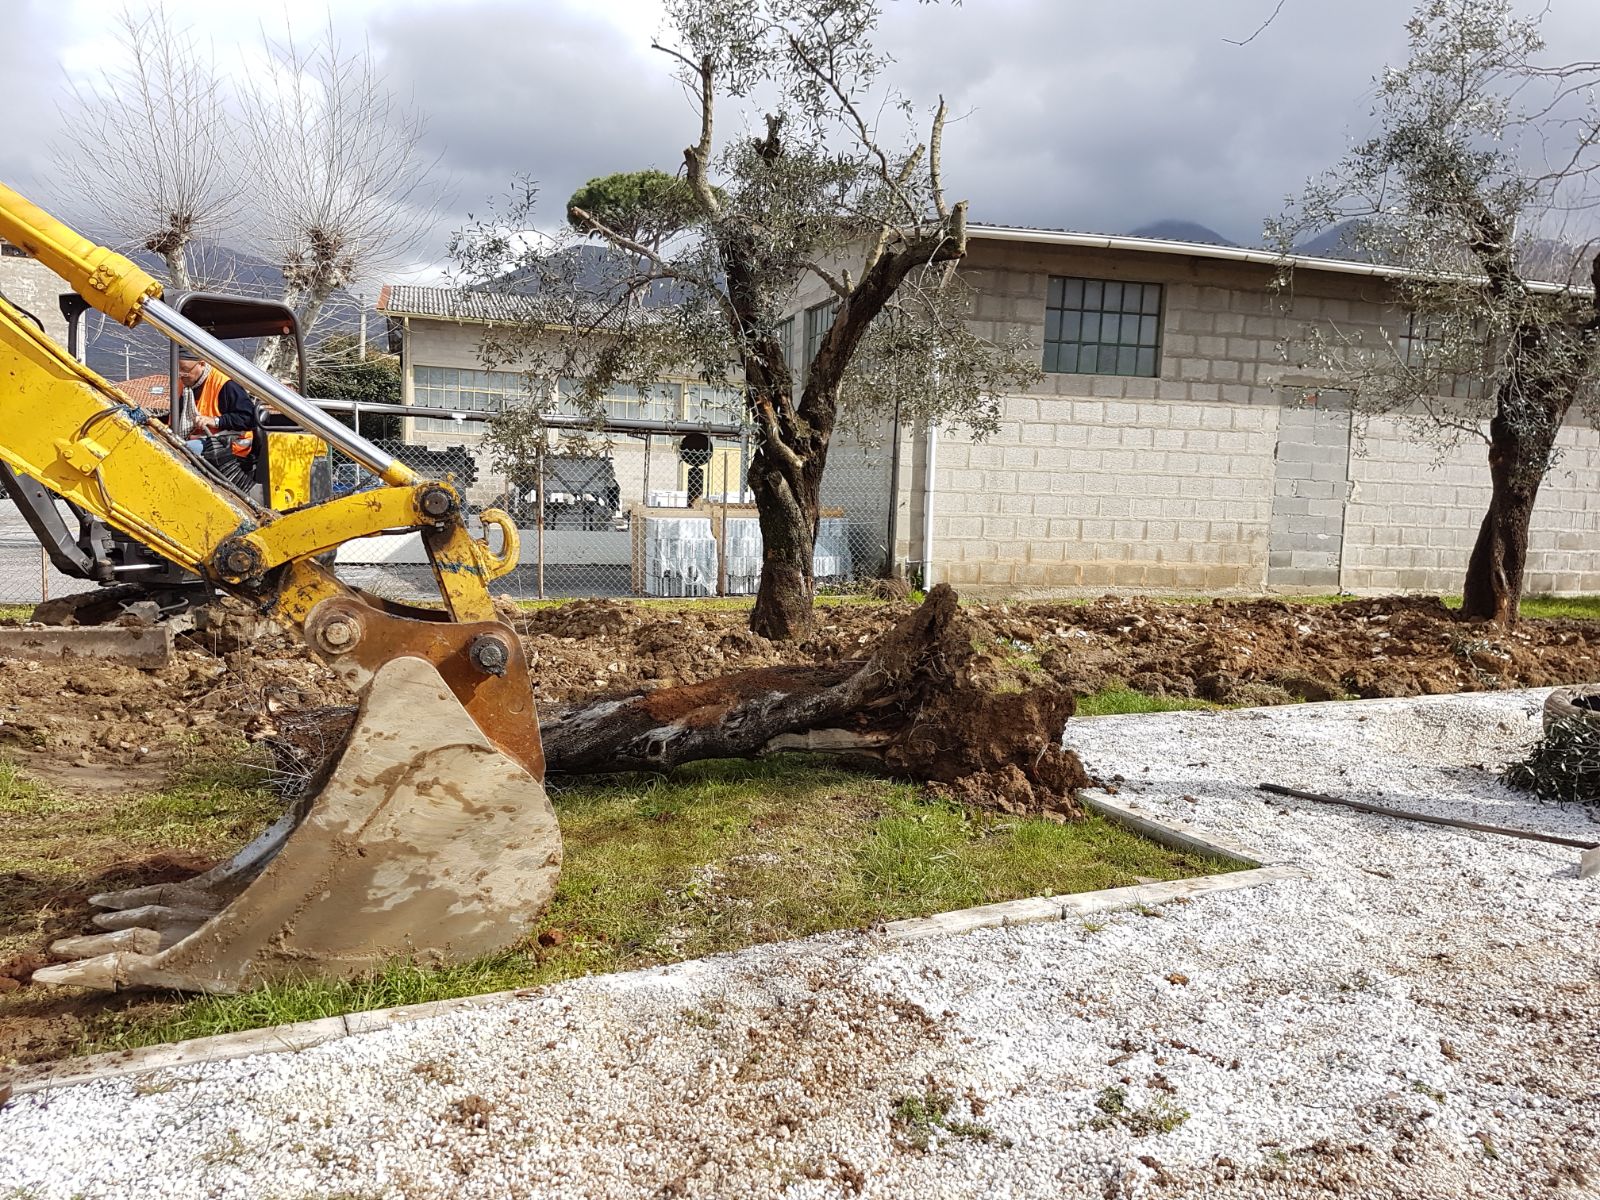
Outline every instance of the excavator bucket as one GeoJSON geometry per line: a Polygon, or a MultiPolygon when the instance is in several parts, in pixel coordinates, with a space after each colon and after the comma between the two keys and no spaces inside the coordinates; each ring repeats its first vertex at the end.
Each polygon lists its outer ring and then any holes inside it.
{"type": "Polygon", "coordinates": [[[405,654],[380,664],[371,679],[345,749],[316,796],[221,866],[185,883],[138,888],[92,897],[103,933],[59,940],[51,950],[70,961],[35,971],[34,982],[105,989],[144,987],[228,994],[289,976],[350,977],[400,957],[432,964],[456,962],[512,945],[525,935],[553,893],[562,854],[557,822],[540,780],[487,739],[431,661],[405,654]]]}

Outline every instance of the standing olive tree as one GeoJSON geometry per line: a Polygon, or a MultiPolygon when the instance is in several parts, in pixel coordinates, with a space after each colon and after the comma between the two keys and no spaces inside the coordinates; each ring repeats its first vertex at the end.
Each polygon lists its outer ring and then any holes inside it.
{"type": "Polygon", "coordinates": [[[1599,420],[1596,285],[1600,280],[1595,215],[1600,121],[1594,90],[1600,83],[1600,63],[1544,64],[1537,20],[1518,17],[1510,0],[1422,0],[1408,24],[1411,57],[1375,80],[1377,133],[1355,145],[1337,167],[1312,183],[1274,232],[1285,248],[1314,231],[1345,222],[1350,252],[1390,265],[1401,322],[1381,346],[1333,333],[1308,336],[1310,353],[1354,394],[1357,412],[1413,414],[1442,449],[1479,438],[1486,444],[1492,496],[1466,570],[1464,616],[1512,624],[1518,616],[1532,511],[1542,482],[1557,458],[1556,436],[1575,404],[1599,420]]]}
{"type": "MultiPolygon", "coordinates": [[[[622,382],[647,390],[664,375],[691,369],[710,382],[733,384],[756,442],[748,474],[763,538],[763,571],[750,627],[769,638],[797,638],[812,627],[813,551],[827,451],[847,403],[856,417],[899,409],[903,419],[962,423],[981,435],[997,423],[998,396],[1038,377],[1036,359],[1019,340],[998,344],[976,336],[967,324],[967,299],[952,271],[967,251],[967,205],[947,201],[941,179],[944,103],[933,112],[926,143],[900,134],[916,120],[913,107],[881,82],[890,60],[871,45],[880,14],[877,0],[667,0],[669,39],[656,43],[688,96],[695,123],[677,180],[645,171],[592,181],[575,195],[567,215],[574,228],[551,239],[528,235],[530,191],[498,219],[479,223],[456,238],[452,256],[472,288],[540,293],[523,318],[492,329],[483,351],[490,365],[521,364],[533,380],[575,379],[568,399],[599,417],[607,391],[622,382]],[[811,351],[789,317],[808,287],[835,305],[831,324],[811,351]],[[587,238],[608,248],[600,269],[579,243],[587,238]]],[[[494,437],[503,443],[539,436],[538,420],[525,413],[507,413],[494,437]]]]}

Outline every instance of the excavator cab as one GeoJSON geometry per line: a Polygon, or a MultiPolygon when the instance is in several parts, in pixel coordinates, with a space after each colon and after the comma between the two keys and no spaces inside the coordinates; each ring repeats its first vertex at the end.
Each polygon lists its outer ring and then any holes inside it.
{"type": "MultiPolygon", "coordinates": [[[[331,475],[326,443],[304,432],[291,420],[260,404],[257,419],[264,446],[257,456],[251,494],[276,512],[287,512],[331,497],[331,475]]],[[[292,309],[280,301],[198,291],[183,294],[171,305],[176,312],[224,343],[247,342],[276,337],[288,338],[294,350],[294,384],[297,394],[307,396],[307,353],[299,322],[292,309]]],[[[183,394],[178,381],[178,345],[173,342],[169,352],[169,395],[176,400],[183,394]]]]}

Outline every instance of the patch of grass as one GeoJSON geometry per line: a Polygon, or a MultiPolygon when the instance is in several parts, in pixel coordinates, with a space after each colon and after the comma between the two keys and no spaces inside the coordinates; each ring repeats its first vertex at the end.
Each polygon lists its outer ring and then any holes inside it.
{"type": "Polygon", "coordinates": [[[1443,1104],[1447,1098],[1445,1092],[1421,1080],[1412,1080],[1412,1091],[1427,1097],[1437,1103],[1443,1104]]]}
{"type": "Polygon", "coordinates": [[[240,743],[233,757],[196,758],[180,769],[167,788],[149,793],[127,795],[71,794],[44,786],[11,761],[0,758],[0,879],[0,957],[37,942],[60,907],[53,898],[80,885],[97,890],[117,884],[116,868],[158,851],[185,851],[200,857],[220,857],[238,848],[281,812],[282,802],[266,784],[265,751],[240,743]]]}
{"type": "Polygon", "coordinates": [[[935,1131],[943,1126],[954,1101],[950,1095],[931,1090],[923,1096],[908,1095],[898,1100],[892,1111],[892,1118],[906,1143],[919,1150],[927,1150],[935,1131]]]}
{"type": "Polygon", "coordinates": [[[117,807],[108,828],[129,839],[169,848],[203,850],[245,842],[283,812],[283,801],[269,788],[265,762],[256,748],[242,748],[238,758],[194,760],[182,767],[168,787],[160,791],[137,796],[117,807]]]}
{"type": "Polygon", "coordinates": [[[355,982],[295,981],[236,996],[193,999],[164,1016],[101,1029],[97,1049],[111,1049],[486,992],[536,986],[579,975],[633,969],[775,941],[1024,896],[1064,893],[1132,884],[1139,878],[1173,879],[1238,867],[1171,851],[1095,816],[1073,825],[971,812],[925,798],[916,786],[846,772],[793,755],[753,762],[721,761],[686,766],[665,777],[626,776],[574,786],[553,796],[566,843],[563,868],[552,904],[528,939],[512,950],[434,972],[400,962],[355,982]]]}
{"type": "MultiPolygon", "coordinates": [[[[1522,597],[1519,606],[1520,616],[1537,619],[1585,619],[1600,620],[1600,594],[1571,596],[1529,595],[1522,597]]],[[[1440,596],[1443,605],[1451,609],[1460,609],[1464,598],[1459,594],[1440,596]]]]}
{"type": "Polygon", "coordinates": [[[24,774],[9,760],[0,759],[0,816],[32,817],[44,815],[51,811],[55,804],[47,791],[38,783],[24,774]]]}
{"type": "Polygon", "coordinates": [[[34,610],[35,605],[0,605],[0,621],[26,621],[30,619],[34,610]]]}
{"type": "Polygon", "coordinates": [[[1536,596],[1524,597],[1520,604],[1520,613],[1526,617],[1547,619],[1560,618],[1600,620],[1600,595],[1584,595],[1570,597],[1536,596]]]}
{"type": "Polygon", "coordinates": [[[1164,1095],[1158,1096],[1149,1104],[1141,1108],[1130,1108],[1127,1088],[1113,1084],[1101,1090],[1093,1103],[1100,1113],[1090,1120],[1090,1128],[1100,1130],[1122,1125],[1136,1137],[1172,1132],[1188,1120],[1191,1114],[1164,1095]]]}
{"type": "MultiPolygon", "coordinates": [[[[950,1118],[955,1099],[950,1094],[931,1089],[924,1094],[904,1096],[895,1103],[890,1117],[904,1143],[920,1151],[926,1151],[939,1130],[956,1137],[984,1141],[996,1141],[993,1127],[973,1122],[950,1118]]],[[[1010,1142],[1002,1140],[1001,1145],[1009,1146],[1010,1142]]]]}
{"type": "Polygon", "coordinates": [[[1181,697],[1151,695],[1121,686],[1110,686],[1093,693],[1078,696],[1076,715],[1082,717],[1179,711],[1217,710],[1224,706],[1207,701],[1181,697]]]}

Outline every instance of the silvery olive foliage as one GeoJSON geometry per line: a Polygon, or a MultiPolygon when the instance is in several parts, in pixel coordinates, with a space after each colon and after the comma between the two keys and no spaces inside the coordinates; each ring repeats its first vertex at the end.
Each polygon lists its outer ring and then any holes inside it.
{"type": "MultiPolygon", "coordinates": [[[[1410,57],[1374,80],[1374,133],[1356,142],[1337,166],[1311,182],[1268,233],[1284,250],[1320,230],[1343,227],[1340,256],[1387,265],[1393,300],[1391,325],[1376,337],[1327,323],[1301,330],[1289,352],[1303,363],[1321,368],[1351,394],[1358,415],[1405,414],[1421,417],[1415,428],[1444,450],[1478,439],[1488,447],[1494,498],[1474,558],[1483,569],[1476,588],[1469,569],[1468,611],[1477,616],[1515,619],[1530,511],[1540,483],[1557,459],[1556,434],[1574,406],[1600,421],[1594,283],[1600,271],[1597,207],[1600,63],[1547,64],[1537,16],[1522,16],[1511,0],[1422,0],[1407,23],[1410,57]]],[[[1286,296],[1293,296],[1292,271],[1278,281],[1286,296]]]]}
{"type": "Polygon", "coordinates": [[[557,379],[569,404],[598,420],[619,384],[647,392],[663,375],[699,379],[726,389],[726,413],[754,434],[750,481],[761,516],[767,555],[756,625],[771,586],[789,588],[788,617],[767,627],[780,636],[808,620],[817,490],[831,438],[839,427],[870,439],[888,418],[964,426],[980,436],[997,427],[1001,395],[1027,387],[1040,376],[1037,352],[1020,337],[986,338],[970,322],[972,296],[955,269],[967,250],[967,206],[944,196],[941,162],[946,106],[923,113],[884,81],[891,59],[872,45],[881,10],[874,0],[670,0],[666,36],[654,44],[682,86],[690,115],[673,189],[638,174],[593,181],[578,193],[555,233],[533,233],[535,189],[523,183],[505,208],[463,230],[451,248],[465,288],[506,296],[506,317],[485,339],[486,362],[525,371],[532,402],[501,417],[491,437],[504,461],[527,458],[527,444],[544,437],[539,416],[558,400],[557,379]],[[832,325],[809,352],[801,300],[834,305],[832,325]],[[647,214],[632,207],[655,196],[660,202],[647,214]]]}

